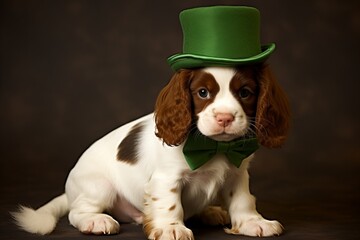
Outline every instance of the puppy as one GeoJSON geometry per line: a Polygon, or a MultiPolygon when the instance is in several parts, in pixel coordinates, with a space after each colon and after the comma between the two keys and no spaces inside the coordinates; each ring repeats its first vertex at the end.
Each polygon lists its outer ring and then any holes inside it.
{"type": "Polygon", "coordinates": [[[90,234],[117,234],[120,229],[119,222],[135,222],[143,225],[144,231],[148,239],[194,239],[192,231],[184,225],[184,220],[196,215],[201,217],[206,223],[223,225],[231,224],[231,228],[224,231],[227,233],[254,236],[267,236],[278,235],[283,231],[280,222],[266,220],[256,211],[255,198],[250,194],[249,187],[248,165],[253,157],[252,151],[247,153],[243,159],[234,164],[226,153],[217,150],[202,163],[194,167],[190,165],[185,155],[185,148],[191,135],[194,142],[208,141],[221,145],[237,140],[244,141],[256,137],[259,144],[269,148],[279,147],[284,143],[289,126],[289,107],[284,93],[272,75],[268,66],[261,64],[236,68],[214,67],[178,70],[160,93],[155,106],[155,112],[127,124],[111,132],[96,142],[86,150],[68,176],[65,188],[65,193],[36,210],[20,206],[19,212],[12,213],[19,227],[31,233],[47,234],[53,231],[59,218],[67,213],[71,224],[82,232],[90,234]]]}

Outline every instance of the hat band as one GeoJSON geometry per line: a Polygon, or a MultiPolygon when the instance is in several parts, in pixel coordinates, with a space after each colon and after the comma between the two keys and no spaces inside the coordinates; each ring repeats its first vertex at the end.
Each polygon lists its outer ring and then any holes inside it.
{"type": "Polygon", "coordinates": [[[252,44],[246,43],[239,41],[234,40],[234,44],[225,44],[222,39],[220,39],[213,35],[212,40],[211,40],[200,43],[194,44],[193,42],[187,43],[186,39],[183,47],[183,54],[190,54],[206,56],[210,57],[227,58],[231,59],[248,58],[257,55],[261,53],[261,48],[260,44],[252,44]]]}
{"type": "Polygon", "coordinates": [[[191,68],[211,66],[234,66],[250,64],[254,64],[265,61],[269,56],[275,49],[276,45],[272,43],[267,45],[262,46],[261,53],[247,58],[229,58],[213,57],[201,55],[187,54],[181,53],[173,55],[168,58],[168,62],[174,71],[183,68],[191,68]]]}

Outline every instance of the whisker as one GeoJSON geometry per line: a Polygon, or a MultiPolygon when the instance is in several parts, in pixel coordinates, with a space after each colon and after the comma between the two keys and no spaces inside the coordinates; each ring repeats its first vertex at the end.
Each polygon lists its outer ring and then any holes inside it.
{"type": "MultiPolygon", "coordinates": [[[[254,128],[250,130],[254,131],[253,129],[257,130],[256,131],[256,135],[261,135],[258,137],[262,137],[264,138],[268,136],[268,133],[266,127],[265,128],[262,124],[256,123],[256,118],[252,118],[249,122],[251,127],[254,128]]],[[[270,124],[270,121],[269,122],[270,124]]]]}

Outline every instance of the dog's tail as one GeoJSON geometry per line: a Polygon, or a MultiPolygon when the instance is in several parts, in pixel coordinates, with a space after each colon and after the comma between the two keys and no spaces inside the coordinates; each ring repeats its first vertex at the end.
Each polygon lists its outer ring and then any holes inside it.
{"type": "Polygon", "coordinates": [[[49,202],[43,206],[36,210],[26,207],[20,205],[18,212],[13,212],[11,213],[17,225],[22,229],[28,232],[33,233],[39,234],[43,235],[51,233],[55,228],[58,220],[63,216],[69,211],[68,201],[66,195],[67,194],[62,194],[49,202]]]}

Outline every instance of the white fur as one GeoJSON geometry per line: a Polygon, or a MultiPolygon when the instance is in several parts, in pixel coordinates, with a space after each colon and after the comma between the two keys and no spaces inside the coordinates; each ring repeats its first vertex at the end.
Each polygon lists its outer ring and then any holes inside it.
{"type": "Polygon", "coordinates": [[[36,211],[28,207],[20,206],[19,212],[12,213],[13,217],[16,219],[18,226],[22,229],[26,231],[43,235],[51,233],[54,229],[59,218],[66,214],[68,211],[68,204],[67,199],[65,194],[63,194],[55,198],[48,203],[42,207],[36,210],[36,211]]]}
{"type": "MultiPolygon", "coordinates": [[[[252,156],[244,160],[240,168],[236,168],[228,162],[224,155],[219,154],[197,170],[191,171],[184,159],[182,151],[183,145],[172,147],[164,145],[162,141],[155,136],[155,125],[153,113],[122,126],[111,132],[93,144],[90,148],[86,150],[68,176],[65,194],[55,199],[36,211],[23,207],[14,216],[19,226],[23,229],[32,233],[47,234],[53,230],[58,219],[68,211],[70,223],[84,233],[105,234],[118,233],[120,226],[117,221],[142,223],[150,218],[151,226],[148,235],[148,239],[176,239],[194,239],[192,232],[184,226],[183,220],[200,213],[208,206],[214,204],[221,204],[230,214],[232,229],[226,229],[226,233],[256,236],[269,236],[281,233],[282,229],[278,222],[265,220],[257,212],[255,206],[255,199],[250,193],[247,169],[252,156]],[[141,122],[144,126],[139,143],[139,161],[135,164],[131,164],[117,160],[117,153],[119,144],[127,135],[133,126],[141,122]],[[110,212],[112,217],[103,212],[110,212]],[[222,202],[217,201],[222,198],[222,202]]],[[[204,70],[212,74],[220,86],[220,90],[217,95],[214,102],[208,106],[199,115],[198,128],[204,134],[218,140],[229,140],[239,136],[245,132],[249,125],[247,118],[241,106],[229,91],[229,83],[235,72],[232,68],[208,68],[204,70]],[[219,112],[232,113],[235,117],[234,123],[224,129],[220,129],[213,117],[219,112]]]]}

